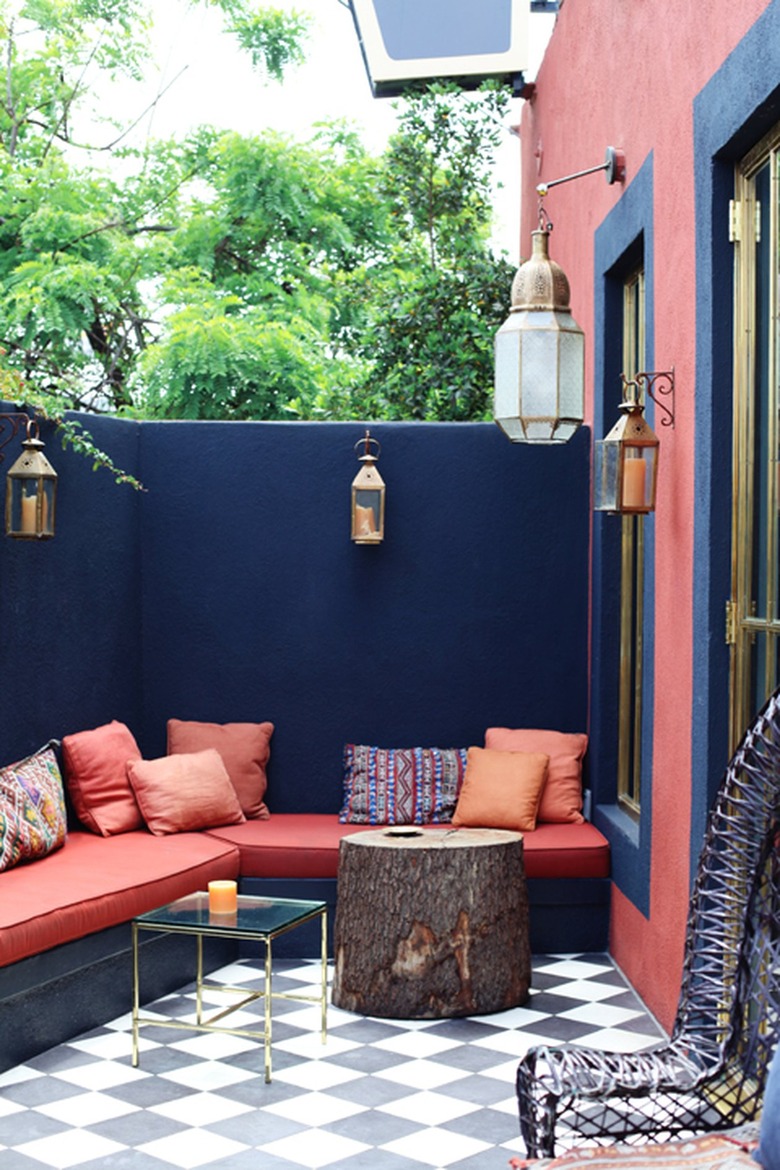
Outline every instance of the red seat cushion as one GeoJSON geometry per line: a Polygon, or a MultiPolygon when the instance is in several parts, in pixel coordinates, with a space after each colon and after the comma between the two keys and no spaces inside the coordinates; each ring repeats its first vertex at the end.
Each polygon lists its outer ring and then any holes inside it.
{"type": "MultiPolygon", "coordinates": [[[[240,870],[242,877],[273,878],[333,878],[337,876],[339,844],[342,838],[352,833],[375,829],[372,825],[360,826],[340,823],[337,814],[275,814],[267,821],[248,821],[242,824],[208,830],[208,835],[237,846],[241,853],[240,870]]],[[[610,872],[609,843],[597,828],[587,822],[582,824],[541,824],[533,831],[524,834],[525,867],[528,878],[571,878],[608,877],[610,872]]],[[[444,831],[452,828],[446,824],[429,827],[444,831]]]]}
{"type": "Polygon", "coordinates": [[[69,833],[63,848],[40,859],[0,873],[0,965],[7,965],[28,956],[119,923],[199,889],[206,889],[210,879],[236,879],[239,868],[239,854],[230,844],[198,832],[157,838],[143,829],[109,837],[79,831],[69,833]]]}
{"type": "Polygon", "coordinates": [[[238,847],[241,856],[240,871],[242,877],[277,878],[333,878],[337,877],[339,845],[342,837],[363,831],[376,831],[377,826],[368,824],[361,826],[339,822],[338,814],[285,814],[273,813],[268,821],[249,820],[242,824],[209,829],[207,834],[238,847]]]}

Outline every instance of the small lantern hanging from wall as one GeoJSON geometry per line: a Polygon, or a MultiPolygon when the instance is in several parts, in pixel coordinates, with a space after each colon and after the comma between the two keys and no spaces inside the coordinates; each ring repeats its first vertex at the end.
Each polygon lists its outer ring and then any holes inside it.
{"type": "Polygon", "coordinates": [[[664,412],[663,425],[674,427],[674,412],[655,399],[653,387],[657,380],[663,380],[658,392],[674,395],[674,370],[656,373],[639,373],[633,380],[621,375],[624,386],[624,401],[620,403],[621,417],[605,438],[594,443],[594,510],[618,514],[646,514],[655,510],[659,446],[659,439],[644,418],[644,404],[639,398],[640,384],[664,412]]]}
{"type": "Polygon", "coordinates": [[[6,488],[6,534],[18,539],[46,539],[54,536],[57,474],[43,453],[44,444],[38,437],[39,432],[38,423],[28,417],[26,423],[26,438],[22,444],[22,452],[7,473],[6,488]]]}
{"type": "Polygon", "coordinates": [[[359,456],[361,467],[352,484],[351,497],[351,540],[359,544],[380,544],[384,538],[385,484],[375,465],[382,449],[377,439],[372,438],[367,428],[364,438],[355,443],[356,452],[361,446],[364,450],[359,456]]]}

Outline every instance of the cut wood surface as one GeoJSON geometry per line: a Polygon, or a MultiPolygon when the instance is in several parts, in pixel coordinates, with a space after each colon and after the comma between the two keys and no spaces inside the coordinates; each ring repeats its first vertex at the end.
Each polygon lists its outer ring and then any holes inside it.
{"type": "Polygon", "coordinates": [[[527,1001],[531,964],[528,936],[528,910],[521,834],[501,830],[479,829],[440,830],[398,826],[357,834],[341,839],[335,928],[333,1004],[349,1011],[392,1018],[437,1018],[499,1012],[527,1001]]]}

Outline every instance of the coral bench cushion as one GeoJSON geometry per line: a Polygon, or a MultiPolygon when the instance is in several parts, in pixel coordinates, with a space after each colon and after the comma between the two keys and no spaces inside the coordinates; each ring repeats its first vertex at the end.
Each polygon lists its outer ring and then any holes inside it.
{"type": "MultiPolygon", "coordinates": [[[[238,848],[241,854],[240,871],[243,878],[333,878],[337,877],[339,846],[342,838],[360,831],[376,830],[377,826],[339,823],[338,814],[273,813],[268,821],[252,821],[208,830],[208,835],[238,848]]],[[[610,876],[609,842],[591,823],[581,824],[539,824],[534,831],[523,834],[526,876],[530,878],[600,878],[610,876]]],[[[439,831],[452,831],[452,825],[429,826],[439,831]]]]}
{"type": "Polygon", "coordinates": [[[362,826],[340,822],[337,814],[273,813],[267,821],[251,820],[241,824],[209,829],[207,834],[240,849],[240,875],[245,878],[323,879],[337,877],[339,846],[342,838],[361,831],[376,830],[377,826],[369,824],[362,826]]]}
{"type": "Polygon", "coordinates": [[[201,833],[189,833],[159,838],[142,829],[108,837],[77,831],[68,834],[66,847],[30,864],[22,865],[3,873],[0,903],[0,965],[6,965],[71,940],[128,921],[138,915],[198,889],[205,889],[210,879],[235,879],[238,874],[239,853],[234,847],[201,833]]]}

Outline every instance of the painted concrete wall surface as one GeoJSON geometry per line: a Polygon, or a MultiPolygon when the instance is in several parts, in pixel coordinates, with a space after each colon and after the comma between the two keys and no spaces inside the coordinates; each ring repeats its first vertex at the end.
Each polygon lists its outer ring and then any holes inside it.
{"type": "Polygon", "coordinates": [[[349,539],[350,485],[359,467],[353,447],[365,431],[360,423],[139,423],[108,419],[84,419],[100,445],[124,468],[139,475],[147,490],[139,495],[60,446],[47,430],[47,453],[59,474],[57,535],[50,542],[0,541],[0,674],[4,699],[0,707],[1,763],[14,761],[46,740],[117,718],[129,723],[147,759],[164,754],[166,719],[275,722],[268,799],[272,811],[336,811],[340,806],[343,744],[350,741],[400,747],[480,745],[490,724],[583,729],[587,718],[587,555],[589,440],[584,430],[568,447],[542,451],[511,445],[493,424],[377,424],[371,429],[383,446],[379,467],[387,485],[386,540],[378,547],[356,546],[349,539]]]}
{"type": "MultiPolygon", "coordinates": [[[[523,166],[522,251],[530,251],[529,232],[537,226],[536,184],[600,164],[609,145],[626,152],[626,184],[608,185],[602,173],[551,189],[545,200],[546,217],[554,223],[549,250],[570,277],[573,313],[589,340],[586,415],[599,439],[618,416],[620,356],[610,355],[609,265],[636,229],[649,259],[647,369],[676,371],[676,425],[662,433],[657,509],[648,526],[652,547],[651,639],[652,653],[651,768],[639,827],[612,807],[610,730],[597,688],[591,698],[592,768],[602,809],[595,817],[613,841],[614,888],[611,952],[664,1024],[669,1025],[676,1007],[692,861],[700,843],[707,803],[727,760],[728,656],[723,637],[723,612],[728,590],[731,454],[731,268],[725,214],[734,163],[780,116],[780,3],[763,0],[705,0],[697,5],[657,0],[627,5],[605,0],[565,0],[531,98],[524,106],[521,129],[523,166]]],[[[594,516],[592,663],[601,672],[609,582],[600,560],[616,518],[594,516]]]]}

